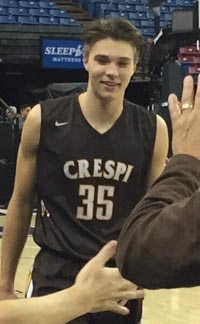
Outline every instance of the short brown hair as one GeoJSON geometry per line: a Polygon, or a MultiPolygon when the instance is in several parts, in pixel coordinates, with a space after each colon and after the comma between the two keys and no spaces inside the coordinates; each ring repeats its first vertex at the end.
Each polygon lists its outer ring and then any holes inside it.
{"type": "Polygon", "coordinates": [[[95,20],[90,23],[88,27],[86,27],[82,34],[82,39],[84,43],[84,53],[87,57],[91,48],[95,43],[101,40],[108,38],[118,41],[123,41],[129,43],[135,51],[135,58],[136,62],[138,61],[141,49],[144,41],[142,36],[138,29],[132,24],[128,20],[121,18],[109,18],[107,19],[103,19],[95,20]]]}
{"type": "Polygon", "coordinates": [[[28,103],[23,103],[25,104],[21,104],[19,108],[20,112],[21,112],[27,108],[28,107],[32,108],[30,107],[32,106],[28,103]]]}

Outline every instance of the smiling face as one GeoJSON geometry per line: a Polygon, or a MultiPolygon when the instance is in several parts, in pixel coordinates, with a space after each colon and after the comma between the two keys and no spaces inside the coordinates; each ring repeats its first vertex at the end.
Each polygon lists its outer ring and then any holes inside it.
{"type": "Polygon", "coordinates": [[[113,100],[117,99],[122,100],[126,89],[134,72],[136,67],[136,63],[134,59],[135,55],[134,50],[130,44],[124,41],[116,41],[110,38],[107,38],[96,42],[90,49],[88,55],[84,57],[84,64],[85,68],[88,72],[89,76],[88,83],[88,94],[91,94],[97,98],[101,100],[113,100]]]}

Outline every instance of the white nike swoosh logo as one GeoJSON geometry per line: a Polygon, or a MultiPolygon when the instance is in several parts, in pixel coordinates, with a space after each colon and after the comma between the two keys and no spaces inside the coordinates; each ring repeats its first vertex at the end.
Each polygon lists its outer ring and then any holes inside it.
{"type": "Polygon", "coordinates": [[[60,122],[56,121],[55,124],[55,126],[59,126],[57,127],[66,125],[70,122],[60,122]]]}

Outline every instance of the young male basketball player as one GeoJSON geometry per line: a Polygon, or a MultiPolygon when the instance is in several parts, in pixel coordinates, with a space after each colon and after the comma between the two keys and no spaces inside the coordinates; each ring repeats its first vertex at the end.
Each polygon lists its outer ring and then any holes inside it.
{"type": "MultiPolygon", "coordinates": [[[[71,286],[80,268],[109,240],[117,238],[124,222],[136,204],[143,196],[148,186],[159,176],[163,169],[168,149],[168,140],[167,127],[161,118],[132,103],[124,100],[125,91],[135,71],[143,39],[137,29],[128,21],[121,19],[109,19],[92,22],[83,34],[84,45],[84,65],[88,73],[88,84],[87,91],[81,94],[46,101],[32,109],[25,123],[19,153],[14,191],[9,205],[6,224],[4,231],[2,249],[2,264],[1,293],[4,297],[13,295],[13,281],[18,261],[26,239],[32,213],[32,204],[36,187],[42,202],[43,208],[37,218],[34,239],[41,249],[34,262],[33,275],[33,296],[42,296],[71,286]]],[[[111,312],[90,314],[73,321],[73,323],[127,323],[134,324],[140,322],[141,312],[141,302],[137,302],[129,304],[130,314],[125,318],[111,312]]],[[[114,259],[109,264],[115,266],[114,259]]]]}

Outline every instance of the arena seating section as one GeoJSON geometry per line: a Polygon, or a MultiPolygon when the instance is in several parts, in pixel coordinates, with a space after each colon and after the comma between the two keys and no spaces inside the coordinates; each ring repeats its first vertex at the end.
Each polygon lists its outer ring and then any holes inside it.
{"type": "MultiPolygon", "coordinates": [[[[119,17],[126,18],[139,28],[144,36],[153,36],[154,34],[153,17],[149,14],[148,7],[148,0],[86,0],[74,0],[79,3],[81,8],[88,9],[91,17],[119,17]]],[[[172,19],[172,10],[179,8],[191,8],[192,4],[192,0],[167,0],[163,2],[161,9],[160,26],[163,27],[170,23],[172,19]]]]}
{"type": "MultiPolygon", "coordinates": [[[[65,10],[61,10],[59,3],[64,6],[70,3],[70,1],[52,1],[46,0],[40,1],[36,0],[32,1],[24,0],[0,0],[0,24],[23,24],[34,25],[38,24],[43,25],[53,25],[76,26],[81,24],[75,19],[65,10]]],[[[97,17],[121,17],[126,18],[135,24],[139,28],[140,28],[143,34],[149,36],[153,36],[154,31],[153,28],[153,19],[148,12],[148,0],[74,0],[73,2],[78,4],[81,9],[87,10],[92,18],[97,17]]],[[[172,16],[171,14],[174,9],[179,8],[192,8],[192,0],[165,0],[161,8],[161,27],[162,27],[171,22],[172,16]]]]}
{"type": "Polygon", "coordinates": [[[45,25],[54,25],[75,26],[79,26],[80,23],[74,19],[64,10],[60,10],[58,6],[54,2],[46,0],[40,1],[34,1],[4,0],[0,0],[0,24],[19,24],[38,25],[36,24],[45,25]]]}

